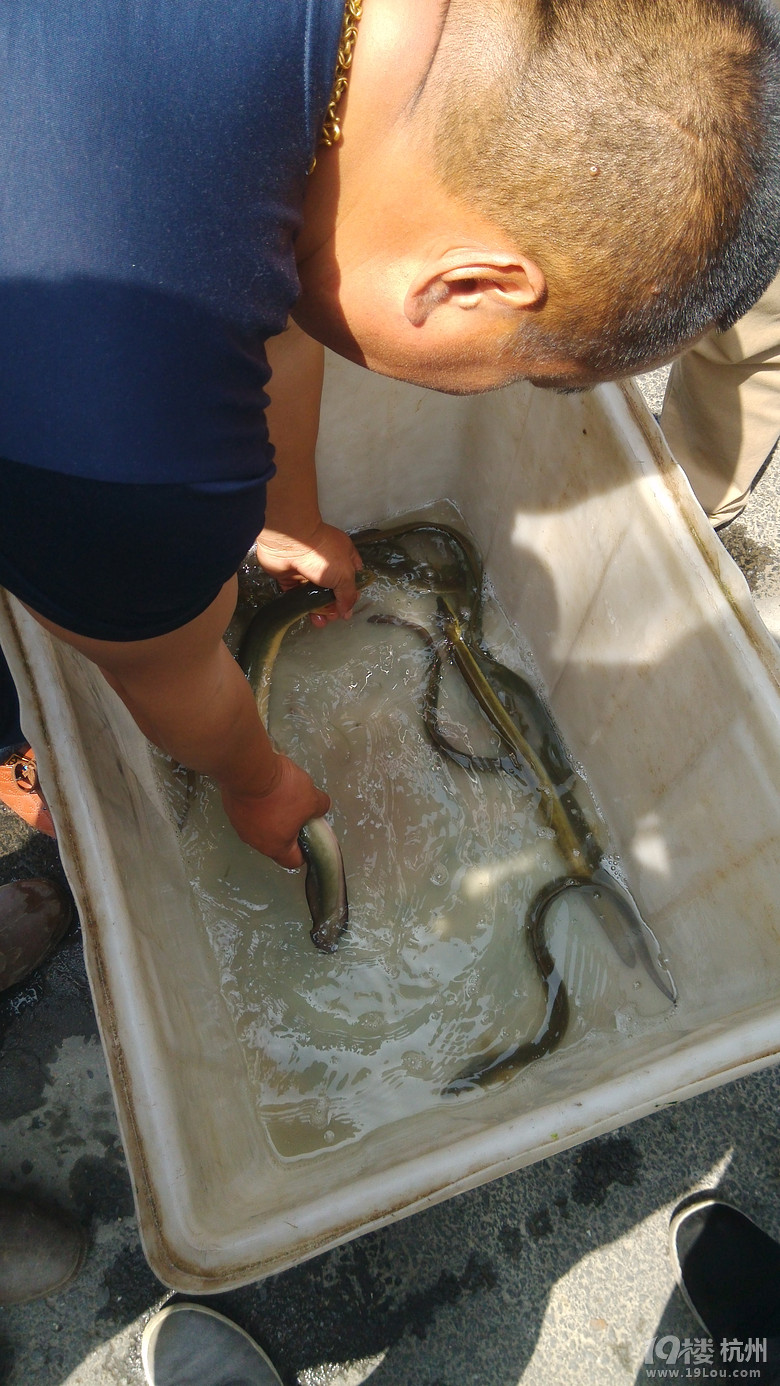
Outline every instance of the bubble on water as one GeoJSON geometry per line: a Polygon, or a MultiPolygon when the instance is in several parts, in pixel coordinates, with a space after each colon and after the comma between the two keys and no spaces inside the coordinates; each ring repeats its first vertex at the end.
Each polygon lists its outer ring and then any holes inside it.
{"type": "Polygon", "coordinates": [[[434,868],[430,876],[431,884],[438,886],[443,886],[449,881],[449,873],[444,865],[439,862],[434,868]]]}
{"type": "Polygon", "coordinates": [[[402,1063],[405,1070],[411,1073],[416,1073],[422,1071],[425,1066],[425,1061],[423,1055],[416,1051],[407,1051],[402,1058],[402,1063]]]}
{"type": "Polygon", "coordinates": [[[335,1142],[336,1138],[335,1132],[330,1129],[326,1129],[323,1134],[323,1141],[327,1144],[332,1144],[335,1142]]]}
{"type": "Polygon", "coordinates": [[[631,1035],[635,1034],[637,1026],[637,1017],[633,1007],[627,1006],[622,1008],[617,1009],[615,1013],[615,1023],[617,1031],[624,1035],[631,1035]]]}

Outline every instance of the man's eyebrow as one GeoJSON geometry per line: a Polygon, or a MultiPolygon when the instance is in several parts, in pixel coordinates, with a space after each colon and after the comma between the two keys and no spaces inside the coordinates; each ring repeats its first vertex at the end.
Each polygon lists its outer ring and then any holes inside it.
{"type": "Polygon", "coordinates": [[[438,53],[439,47],[447,19],[451,0],[441,0],[438,32],[435,44],[425,71],[421,79],[407,104],[405,113],[411,116],[423,94],[438,53]]]}

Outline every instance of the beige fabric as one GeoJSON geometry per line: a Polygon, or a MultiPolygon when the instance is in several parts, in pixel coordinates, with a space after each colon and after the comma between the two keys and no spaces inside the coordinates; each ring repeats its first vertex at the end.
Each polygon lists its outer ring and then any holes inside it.
{"type": "Polygon", "coordinates": [[[701,504],[716,526],[734,518],[743,508],[755,479],[780,436],[780,279],[779,275],[756,306],[726,333],[711,333],[673,364],[660,422],[671,450],[686,473],[701,504]]]}

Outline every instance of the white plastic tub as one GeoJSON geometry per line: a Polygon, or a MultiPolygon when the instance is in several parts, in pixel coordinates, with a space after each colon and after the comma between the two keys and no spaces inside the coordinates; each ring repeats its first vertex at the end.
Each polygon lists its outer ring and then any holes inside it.
{"type": "Polygon", "coordinates": [[[269,1147],[219,982],[216,962],[199,919],[147,744],[96,672],[73,652],[52,642],[11,598],[1,601],[0,635],[23,693],[25,729],[35,744],[68,875],[80,906],[88,968],[134,1185],[144,1246],[156,1275],[176,1289],[197,1293],[228,1287],[280,1270],[336,1243],[763,1065],[780,1053],[780,703],[778,654],[751,606],[745,583],[703,519],[635,389],[610,386],[581,397],[562,398],[521,386],[473,400],[436,396],[331,362],[322,430],[321,473],[325,515],[345,527],[365,525],[448,497],[467,518],[482,551],[495,594],[530,646],[564,737],[587,770],[633,890],[671,962],[680,997],[675,1009],[641,1035],[607,1028],[536,1063],[515,1081],[476,1100],[447,1102],[312,1160],[280,1161],[269,1147]]]}

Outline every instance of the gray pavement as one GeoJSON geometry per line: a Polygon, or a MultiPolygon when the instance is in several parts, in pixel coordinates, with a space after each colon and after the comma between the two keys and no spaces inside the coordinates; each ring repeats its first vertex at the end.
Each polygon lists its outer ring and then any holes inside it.
{"type": "MultiPolygon", "coordinates": [[[[642,1365],[647,1343],[656,1334],[703,1335],[677,1292],[667,1252],[667,1224],[674,1205],[695,1188],[716,1188],[780,1238],[780,1069],[769,1069],[644,1120],[344,1246],[290,1271],[239,1291],[205,1299],[253,1334],[275,1361],[286,1386],[519,1386],[640,1386],[653,1380],[642,1365]]],[[[143,1382],[139,1337],[149,1314],[171,1297],[146,1266],[138,1240],[132,1201],[76,928],[53,957],[29,982],[0,996],[0,1187],[32,1190],[74,1211],[89,1231],[90,1248],[82,1275],[66,1294],[0,1313],[0,1382],[10,1386],[132,1386],[143,1382]]],[[[721,536],[745,573],[770,629],[780,637],[780,463],[769,467],[745,514],[721,536]]],[[[61,872],[55,845],[28,830],[0,805],[0,881],[61,872]]],[[[646,384],[651,402],[658,400],[658,373],[646,384]]]]}

